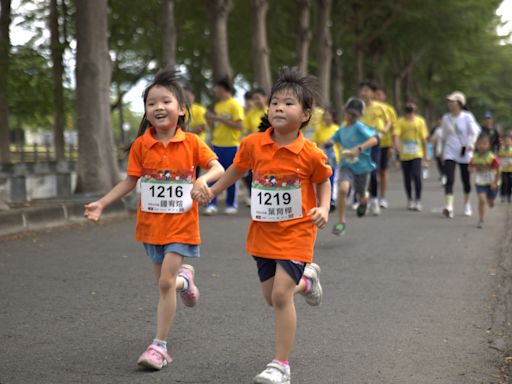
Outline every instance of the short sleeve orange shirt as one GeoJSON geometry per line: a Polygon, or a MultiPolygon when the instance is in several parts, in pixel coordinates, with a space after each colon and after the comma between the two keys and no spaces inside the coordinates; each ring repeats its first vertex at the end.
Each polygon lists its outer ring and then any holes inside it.
{"type": "MultiPolygon", "coordinates": [[[[154,128],[148,128],[144,134],[136,139],[131,148],[129,156],[127,174],[139,178],[145,175],[178,175],[195,179],[195,171],[197,166],[207,169],[210,162],[218,158],[209,147],[196,135],[178,129],[174,137],[166,146],[154,138],[154,128]]],[[[137,216],[136,237],[138,241],[150,244],[165,244],[177,242],[188,244],[200,244],[198,209],[197,202],[194,202],[192,207],[189,211],[178,214],[143,212],[139,201],[137,216]]]]}
{"type": "Polygon", "coordinates": [[[234,166],[241,170],[251,169],[255,174],[279,177],[279,176],[296,177],[300,180],[302,195],[302,218],[277,222],[264,222],[251,220],[247,238],[246,249],[249,254],[260,257],[273,259],[294,260],[309,263],[313,260],[313,250],[316,237],[317,229],[307,214],[311,209],[317,206],[317,199],[313,185],[327,181],[332,172],[325,155],[315,144],[305,139],[301,132],[292,144],[281,147],[271,138],[273,129],[269,128],[264,132],[250,135],[243,140],[233,162],[234,166]]]}

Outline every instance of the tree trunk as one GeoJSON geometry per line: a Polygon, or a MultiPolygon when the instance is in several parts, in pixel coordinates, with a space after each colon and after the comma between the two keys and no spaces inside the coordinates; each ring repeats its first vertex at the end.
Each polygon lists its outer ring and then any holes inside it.
{"type": "Polygon", "coordinates": [[[51,50],[53,78],[54,119],[54,137],[55,155],[57,161],[63,161],[65,158],[64,128],[65,122],[64,93],[63,88],[63,57],[64,45],[61,41],[59,21],[59,10],[57,0],[50,0],[50,21],[49,19],[51,38],[51,50]]]}
{"type": "Polygon", "coordinates": [[[229,14],[232,8],[232,0],[209,0],[207,1],[209,13],[210,34],[213,58],[213,74],[214,80],[225,79],[232,80],[233,72],[230,64],[229,55],[228,40],[227,23],[229,14]]]}
{"type": "Polygon", "coordinates": [[[268,0],[251,0],[252,20],[253,31],[252,38],[252,43],[253,59],[256,83],[269,95],[272,86],[271,73],[269,55],[269,51],[267,39],[267,30],[266,17],[268,9],[268,0]]]}
{"type": "Polygon", "coordinates": [[[356,44],[356,75],[357,83],[359,83],[364,80],[364,51],[363,47],[359,44],[356,44]]]}
{"type": "Polygon", "coordinates": [[[316,56],[318,68],[318,72],[317,74],[320,86],[320,93],[322,100],[324,106],[331,106],[330,95],[330,83],[332,59],[332,38],[330,30],[331,24],[331,20],[332,0],[318,0],[318,5],[317,36],[317,43],[316,56]]]}
{"type": "Polygon", "coordinates": [[[297,51],[298,63],[298,67],[302,74],[306,75],[308,73],[309,51],[309,47],[312,33],[310,29],[310,18],[311,0],[297,0],[299,8],[299,17],[298,38],[297,51]]]}
{"type": "Polygon", "coordinates": [[[111,80],[111,65],[108,50],[107,10],[107,0],[78,0],[76,10],[77,52],[76,61],[77,125],[79,140],[79,148],[77,176],[78,176],[77,192],[104,192],[112,188],[119,179],[119,174],[115,154],[111,121],[109,93],[111,80]]]}
{"type": "Polygon", "coordinates": [[[177,42],[176,32],[174,12],[174,0],[163,0],[162,3],[162,27],[163,39],[162,62],[162,67],[168,69],[174,69],[176,62],[176,40],[177,42]]]}
{"type": "Polygon", "coordinates": [[[402,76],[400,75],[396,75],[394,79],[394,90],[393,94],[394,98],[394,105],[397,111],[401,111],[402,109],[402,76]]]}
{"type": "Polygon", "coordinates": [[[343,85],[344,75],[343,71],[342,50],[338,49],[335,53],[334,58],[334,77],[333,81],[334,85],[334,109],[335,109],[338,121],[340,122],[344,112],[344,90],[343,85]]]}
{"type": "Polygon", "coordinates": [[[5,164],[10,162],[10,157],[9,144],[10,140],[8,97],[8,73],[9,69],[10,41],[9,30],[11,19],[11,0],[0,0],[0,84],[0,164],[5,164]]]}

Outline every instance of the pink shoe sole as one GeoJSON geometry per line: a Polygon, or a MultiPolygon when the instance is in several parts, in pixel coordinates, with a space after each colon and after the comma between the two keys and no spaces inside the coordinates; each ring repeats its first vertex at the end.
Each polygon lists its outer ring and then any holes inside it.
{"type": "Polygon", "coordinates": [[[180,293],[181,298],[185,306],[190,307],[194,307],[197,303],[199,299],[199,291],[197,287],[194,282],[194,275],[195,273],[193,265],[183,264],[178,271],[178,276],[182,276],[184,278],[189,282],[189,286],[187,290],[180,293]]]}

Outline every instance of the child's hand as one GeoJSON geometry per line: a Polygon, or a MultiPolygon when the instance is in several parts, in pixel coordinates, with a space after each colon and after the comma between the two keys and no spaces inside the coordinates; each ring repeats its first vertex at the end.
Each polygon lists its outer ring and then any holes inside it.
{"type": "Polygon", "coordinates": [[[315,225],[319,228],[322,229],[327,225],[328,219],[329,210],[328,208],[320,207],[315,207],[308,212],[308,216],[312,216],[311,220],[312,220],[315,225]]]}
{"type": "Polygon", "coordinates": [[[203,205],[207,205],[211,199],[210,198],[211,193],[209,188],[208,185],[203,177],[199,177],[194,184],[192,189],[191,194],[192,199],[198,201],[199,204],[203,205]]]}
{"type": "Polygon", "coordinates": [[[97,201],[85,205],[84,208],[85,206],[84,216],[88,219],[92,221],[97,221],[100,219],[103,209],[104,208],[102,204],[97,201]]]}

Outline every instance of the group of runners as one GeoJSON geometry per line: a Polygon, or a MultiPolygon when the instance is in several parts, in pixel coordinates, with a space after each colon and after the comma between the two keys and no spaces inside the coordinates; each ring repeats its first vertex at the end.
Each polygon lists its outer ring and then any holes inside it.
{"type": "MultiPolygon", "coordinates": [[[[343,122],[339,126],[332,111],[315,108],[317,84],[314,78],[285,67],[268,95],[259,88],[246,95],[246,110],[234,99],[232,85],[226,80],[216,81],[214,90],[217,101],[211,112],[196,102],[192,90],[184,87],[174,71],[167,70],[159,72],[143,93],[145,111],[137,136],[130,148],[126,178],[100,199],[86,205],[84,215],[93,222],[99,220],[105,207],[140,186],[140,199],[137,215],[136,234],[153,266],[160,295],[157,306],[155,337],[136,362],[142,367],[159,370],[172,361],[168,340],[176,313],[176,297],[178,293],[186,307],[194,307],[199,299],[199,290],[195,283],[195,268],[186,261],[200,256],[199,205],[204,205],[204,214],[213,215],[219,212],[216,197],[227,190],[225,215],[238,213],[238,179],[246,182],[251,215],[245,250],[254,259],[264,299],[272,307],[275,319],[275,350],[272,360],[252,381],[261,384],[288,384],[292,381],[289,360],[295,337],[297,318],[293,296],[300,294],[310,306],[321,304],[323,292],[320,282],[320,267],[312,261],[317,229],[326,227],[330,210],[338,209],[338,220],[332,228],[333,234],[340,235],[346,232],[346,210],[350,190],[354,191],[358,216],[378,215],[381,208],[387,208],[386,194],[389,159],[394,148],[402,164],[408,209],[421,210],[421,165],[428,157],[426,148],[428,133],[424,119],[417,115],[415,100],[407,100],[404,116],[397,118],[393,108],[385,102],[385,92],[370,81],[359,85],[359,97],[350,98],[345,106],[343,122]]],[[[485,135],[477,139],[479,130],[463,109],[466,101],[460,99],[460,92],[448,96],[449,114],[443,117],[442,134],[447,199],[446,216],[453,217],[453,172],[456,164],[479,175],[492,172],[495,179],[482,175],[479,192],[489,200],[499,177],[496,156],[487,154],[485,135]],[[455,101],[462,106],[458,112],[450,107],[455,101]],[[472,157],[474,143],[479,156],[472,157]]],[[[507,137],[503,142],[508,158],[512,160],[511,139],[507,137]]]]}

